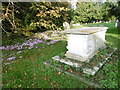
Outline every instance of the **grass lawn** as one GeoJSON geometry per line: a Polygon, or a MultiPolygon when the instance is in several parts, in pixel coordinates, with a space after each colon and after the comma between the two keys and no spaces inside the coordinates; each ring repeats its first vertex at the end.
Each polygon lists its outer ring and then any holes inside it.
{"type": "MultiPolygon", "coordinates": [[[[53,56],[58,55],[62,52],[64,52],[67,50],[66,47],[67,42],[65,41],[59,41],[57,42],[49,45],[42,43],[35,45],[39,48],[35,48],[22,50],[21,49],[22,53],[18,53],[18,50],[9,51],[3,50],[2,52],[3,56],[2,69],[3,69],[2,74],[2,80],[3,88],[83,88],[92,87],[85,84],[76,78],[69,75],[63,73],[43,64],[43,62],[52,58],[53,56]],[[12,56],[17,57],[13,60],[7,60],[7,58],[12,57],[12,56]]],[[[119,53],[118,49],[107,62],[103,67],[96,75],[104,75],[108,78],[104,78],[104,76],[101,76],[99,79],[101,83],[102,87],[113,88],[117,88],[118,82],[118,65],[117,63],[120,58],[118,58],[118,51],[119,53]]],[[[112,47],[119,47],[118,42],[118,29],[114,27],[114,22],[110,23],[101,23],[110,28],[108,30],[106,36],[107,45],[108,44],[112,47]]],[[[15,40],[8,40],[9,43],[5,43],[8,44],[15,40]]],[[[7,42],[3,37],[3,43],[7,42]]],[[[91,26],[94,24],[90,24],[87,26],[91,26]]],[[[99,25],[98,23],[95,25],[99,25]]]]}

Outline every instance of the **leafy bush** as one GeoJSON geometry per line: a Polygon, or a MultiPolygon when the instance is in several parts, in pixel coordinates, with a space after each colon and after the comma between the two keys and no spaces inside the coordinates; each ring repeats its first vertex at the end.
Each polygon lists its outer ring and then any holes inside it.
{"type": "Polygon", "coordinates": [[[114,3],[105,2],[104,4],[99,2],[96,3],[92,2],[78,2],[77,7],[77,8],[74,13],[73,21],[76,23],[87,23],[95,21],[104,21],[115,20],[115,16],[110,14],[110,9],[111,11],[112,7],[111,5],[114,3]]]}
{"type": "Polygon", "coordinates": [[[64,21],[70,22],[71,20],[71,13],[72,11],[69,7],[68,9],[69,3],[65,2],[33,2],[13,2],[4,2],[3,5],[3,27],[6,32],[13,33],[22,34],[26,36],[30,36],[30,35],[35,33],[37,32],[41,32],[49,30],[61,30],[63,28],[62,25],[64,21]]]}

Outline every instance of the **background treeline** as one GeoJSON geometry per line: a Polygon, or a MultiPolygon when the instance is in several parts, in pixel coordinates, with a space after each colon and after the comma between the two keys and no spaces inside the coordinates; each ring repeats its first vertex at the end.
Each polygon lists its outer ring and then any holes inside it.
{"type": "Polygon", "coordinates": [[[13,2],[3,2],[2,5],[2,28],[3,33],[7,34],[8,35],[23,35],[28,36],[32,35],[37,32],[43,32],[49,30],[63,30],[63,22],[68,21],[66,22],[72,23],[70,22],[77,23],[90,23],[94,21],[106,21],[119,19],[120,11],[120,9],[117,2],[116,3],[108,2],[103,3],[99,2],[96,3],[92,2],[78,2],[77,4],[77,8],[75,11],[70,8],[71,6],[71,4],[67,2],[13,2]]]}
{"type": "Polygon", "coordinates": [[[115,3],[109,2],[104,2],[106,3],[98,2],[94,3],[96,2],[78,2],[77,4],[77,8],[74,13],[74,16],[73,21],[76,23],[89,23],[101,21],[105,21],[116,20],[115,13],[119,11],[116,10],[118,6],[117,1],[116,3],[114,2],[115,3]]]}

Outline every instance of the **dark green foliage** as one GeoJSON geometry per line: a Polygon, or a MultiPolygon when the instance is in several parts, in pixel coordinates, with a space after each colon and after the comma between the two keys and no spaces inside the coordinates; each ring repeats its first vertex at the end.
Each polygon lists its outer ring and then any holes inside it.
{"type": "Polygon", "coordinates": [[[115,15],[117,18],[118,19],[120,20],[120,1],[117,2],[113,4],[111,4],[111,10],[110,8],[109,12],[111,15],[115,15]]]}
{"type": "Polygon", "coordinates": [[[71,9],[68,8],[69,4],[70,3],[62,2],[38,2],[40,3],[34,2],[13,2],[15,3],[9,2],[10,3],[6,2],[8,3],[2,3],[3,7],[3,25],[4,30],[5,30],[10,33],[22,34],[26,36],[29,36],[37,32],[42,32],[48,30],[61,30],[63,28],[62,25],[64,21],[66,21],[70,22],[71,20],[71,9]]]}
{"type": "Polygon", "coordinates": [[[77,9],[75,10],[74,15],[73,21],[76,23],[80,23],[78,22],[83,23],[87,23],[95,21],[106,21],[113,20],[116,18],[114,16],[109,14],[109,12],[111,9],[111,3],[108,2],[104,3],[96,2],[98,3],[90,2],[79,2],[77,5],[77,9]]]}

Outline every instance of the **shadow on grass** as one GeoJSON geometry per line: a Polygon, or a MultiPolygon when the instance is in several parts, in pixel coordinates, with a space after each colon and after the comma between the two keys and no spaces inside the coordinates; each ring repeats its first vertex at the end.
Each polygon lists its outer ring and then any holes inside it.
{"type": "Polygon", "coordinates": [[[110,28],[107,30],[107,33],[112,34],[118,34],[119,33],[119,29],[114,27],[110,28]]]}
{"type": "Polygon", "coordinates": [[[109,35],[106,35],[106,39],[107,43],[111,45],[113,47],[118,48],[120,46],[118,42],[119,42],[119,40],[116,35],[116,38],[115,36],[110,34],[111,35],[107,34],[109,35]]]}

